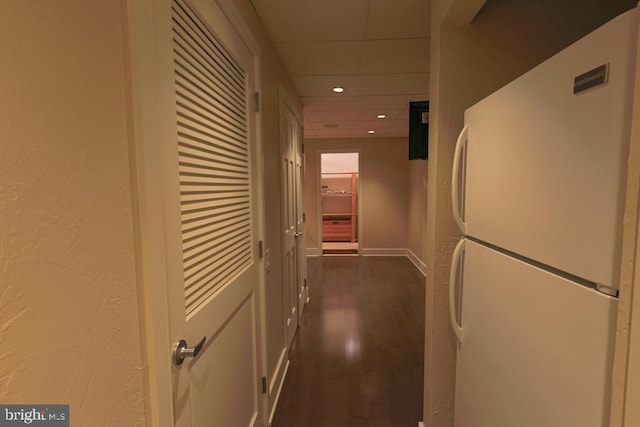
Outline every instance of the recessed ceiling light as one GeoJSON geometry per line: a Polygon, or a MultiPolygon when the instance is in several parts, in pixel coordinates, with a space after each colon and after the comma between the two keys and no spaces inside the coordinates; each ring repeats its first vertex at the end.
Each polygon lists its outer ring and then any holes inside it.
{"type": "Polygon", "coordinates": [[[334,87],[333,90],[336,93],[340,93],[344,92],[344,88],[342,87],[336,86],[338,87],[334,87]]]}
{"type": "Polygon", "coordinates": [[[384,114],[381,114],[377,115],[377,117],[378,119],[382,119],[386,118],[386,115],[384,114]]]}
{"type": "Polygon", "coordinates": [[[376,132],[373,130],[369,130],[368,132],[369,134],[373,134],[376,132]]]}

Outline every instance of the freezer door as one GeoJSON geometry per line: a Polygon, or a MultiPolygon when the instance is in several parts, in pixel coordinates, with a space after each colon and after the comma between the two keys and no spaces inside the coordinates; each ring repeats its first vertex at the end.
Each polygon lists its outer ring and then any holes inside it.
{"type": "Polygon", "coordinates": [[[638,10],[634,9],[597,30],[466,111],[465,118],[468,129],[465,208],[466,234],[599,284],[614,288],[618,287],[619,254],[630,128],[637,32],[638,10]],[[574,77],[608,63],[608,83],[573,94],[574,77]]]}
{"type": "Polygon", "coordinates": [[[613,341],[617,300],[468,240],[464,254],[461,327],[462,338],[458,348],[456,383],[455,427],[604,427],[608,425],[613,341]]]}

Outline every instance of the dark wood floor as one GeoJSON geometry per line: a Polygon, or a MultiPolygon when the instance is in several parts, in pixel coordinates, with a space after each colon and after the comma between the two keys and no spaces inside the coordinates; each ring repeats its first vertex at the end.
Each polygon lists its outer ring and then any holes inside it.
{"type": "Polygon", "coordinates": [[[320,257],[308,259],[308,281],[310,285],[310,300],[305,309],[302,320],[290,352],[290,365],[272,425],[276,427],[336,427],[349,426],[386,427],[416,427],[422,419],[424,335],[424,278],[408,259],[401,257],[320,257]]]}

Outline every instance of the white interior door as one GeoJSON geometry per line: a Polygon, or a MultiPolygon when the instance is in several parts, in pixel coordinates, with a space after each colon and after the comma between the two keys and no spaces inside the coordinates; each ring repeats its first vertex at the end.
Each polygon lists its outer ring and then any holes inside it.
{"type": "Polygon", "coordinates": [[[254,426],[260,418],[257,316],[258,304],[259,263],[257,255],[257,198],[254,117],[250,102],[253,92],[253,56],[215,1],[199,0],[157,0],[155,26],[161,107],[157,126],[162,127],[159,144],[162,151],[162,181],[164,205],[165,231],[170,334],[167,350],[183,339],[194,357],[186,357],[181,365],[172,364],[174,421],[176,426],[254,426]]]}
{"type": "Polygon", "coordinates": [[[296,122],[294,128],[295,166],[295,188],[296,224],[296,257],[297,261],[296,270],[296,283],[298,314],[298,321],[301,318],[308,295],[306,260],[305,247],[306,249],[305,230],[305,222],[303,185],[304,175],[304,154],[302,132],[301,126],[296,122]]]}
{"type": "Polygon", "coordinates": [[[281,119],[282,131],[282,184],[283,188],[282,195],[283,247],[283,290],[286,338],[287,349],[291,346],[298,324],[298,287],[297,283],[298,257],[298,240],[300,240],[297,229],[297,190],[298,160],[296,154],[297,149],[296,124],[295,116],[285,103],[281,119]]]}

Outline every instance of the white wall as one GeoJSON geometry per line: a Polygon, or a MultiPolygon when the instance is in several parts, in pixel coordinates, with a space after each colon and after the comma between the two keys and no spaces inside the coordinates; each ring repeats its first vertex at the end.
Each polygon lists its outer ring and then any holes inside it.
{"type": "Polygon", "coordinates": [[[358,153],[325,153],[321,155],[321,169],[322,173],[343,173],[358,172],[359,168],[359,157],[358,153]]]}
{"type": "Polygon", "coordinates": [[[305,140],[305,203],[307,239],[306,238],[308,252],[318,253],[320,248],[318,236],[319,229],[318,206],[320,190],[320,153],[324,151],[339,151],[358,152],[360,156],[359,188],[361,232],[359,239],[364,253],[405,253],[407,246],[408,173],[407,138],[366,138],[364,139],[315,139],[305,140]]]}
{"type": "Polygon", "coordinates": [[[426,273],[426,252],[425,243],[427,204],[427,174],[428,170],[427,166],[428,162],[424,160],[410,160],[408,171],[409,175],[408,214],[407,227],[409,256],[416,266],[424,273],[426,273]]]}
{"type": "MultiPolygon", "coordinates": [[[[626,198],[623,226],[623,240],[617,325],[616,346],[614,361],[611,418],[609,427],[632,427],[640,425],[640,361],[640,248],[638,242],[640,235],[638,235],[640,215],[640,120],[638,120],[640,108],[640,54],[636,59],[636,82],[634,90],[633,115],[636,119],[632,123],[626,198]]],[[[640,47],[640,34],[637,43],[640,47]]]]}
{"type": "Polygon", "coordinates": [[[145,425],[143,379],[134,252],[134,234],[126,112],[123,2],[91,0],[27,1],[5,0],[0,18],[1,53],[0,62],[0,282],[0,401],[4,404],[54,403],[71,405],[71,425],[145,425]]]}
{"type": "MultiPolygon", "coordinates": [[[[640,265],[640,252],[638,252],[634,262],[635,278],[633,286],[632,317],[628,327],[628,332],[630,336],[628,371],[625,377],[625,382],[624,386],[626,394],[624,397],[624,427],[632,427],[640,425],[640,398],[640,275],[637,270],[640,265]]],[[[640,247],[640,235],[639,237],[636,248],[640,247]]],[[[622,414],[617,414],[619,419],[622,414]]]]}

